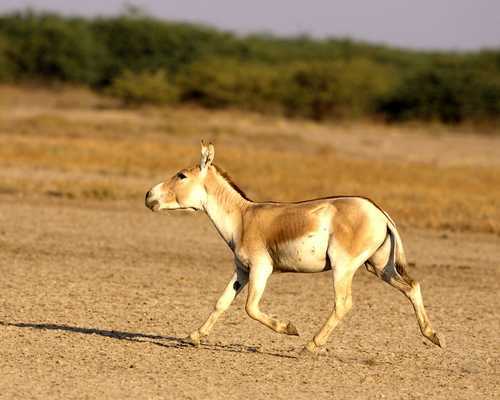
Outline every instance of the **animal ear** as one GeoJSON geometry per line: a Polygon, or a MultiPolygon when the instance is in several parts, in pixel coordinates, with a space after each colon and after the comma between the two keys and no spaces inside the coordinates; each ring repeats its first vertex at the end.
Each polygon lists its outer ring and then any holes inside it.
{"type": "Polygon", "coordinates": [[[201,144],[201,154],[200,167],[202,170],[208,168],[211,164],[213,160],[215,155],[215,151],[214,146],[211,142],[207,145],[202,139],[201,144]]]}

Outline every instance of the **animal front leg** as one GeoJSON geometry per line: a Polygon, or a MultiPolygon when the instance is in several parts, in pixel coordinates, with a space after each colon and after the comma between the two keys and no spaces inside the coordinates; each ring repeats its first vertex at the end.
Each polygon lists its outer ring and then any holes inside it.
{"type": "Polygon", "coordinates": [[[214,309],[205,322],[199,329],[190,334],[189,339],[191,343],[197,346],[200,345],[202,338],[208,336],[208,335],[218,319],[230,305],[238,294],[244,288],[248,281],[248,272],[236,266],[236,270],[221,296],[216,303],[214,309]]]}
{"type": "Polygon", "coordinates": [[[294,325],[290,322],[286,323],[272,318],[260,310],[259,304],[265,289],[267,281],[272,273],[272,266],[268,264],[259,264],[251,267],[249,279],[249,285],[248,296],[246,304],[246,311],[251,318],[260,322],[276,332],[290,335],[299,336],[298,332],[294,325]]]}

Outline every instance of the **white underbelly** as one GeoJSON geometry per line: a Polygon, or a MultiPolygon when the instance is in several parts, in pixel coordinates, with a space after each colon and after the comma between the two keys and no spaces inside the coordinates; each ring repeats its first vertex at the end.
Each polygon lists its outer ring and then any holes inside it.
{"type": "Polygon", "coordinates": [[[330,268],[327,259],[327,252],[329,237],[328,232],[317,233],[285,242],[277,246],[273,255],[274,269],[280,272],[320,272],[330,268]]]}

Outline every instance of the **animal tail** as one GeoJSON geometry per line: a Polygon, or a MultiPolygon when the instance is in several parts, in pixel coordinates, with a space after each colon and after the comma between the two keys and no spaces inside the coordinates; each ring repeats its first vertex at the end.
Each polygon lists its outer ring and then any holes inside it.
{"type": "Polygon", "coordinates": [[[408,275],[407,268],[408,270],[408,265],[401,238],[393,221],[388,217],[388,223],[387,228],[388,234],[390,238],[391,244],[391,248],[388,262],[384,270],[384,275],[386,275],[386,271],[389,272],[388,270],[396,271],[406,283],[413,287],[416,282],[408,275]]]}

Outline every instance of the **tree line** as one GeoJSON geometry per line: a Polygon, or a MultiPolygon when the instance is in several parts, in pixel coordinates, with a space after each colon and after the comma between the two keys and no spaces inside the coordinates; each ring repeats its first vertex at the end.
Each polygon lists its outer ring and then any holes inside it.
{"type": "Polygon", "coordinates": [[[127,105],[147,103],[194,103],[213,108],[233,107],[321,120],[339,118],[382,118],[389,121],[420,120],[459,123],[463,121],[498,121],[500,114],[500,49],[471,52],[435,52],[407,50],[343,39],[314,39],[304,36],[285,38],[262,34],[240,36],[201,25],[169,22],[134,13],[113,17],[89,19],[23,11],[0,16],[0,82],[62,82],[83,84],[119,98],[127,105]]]}

